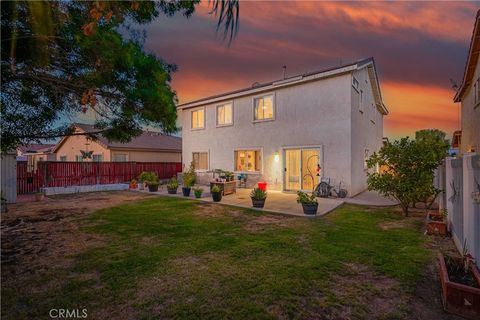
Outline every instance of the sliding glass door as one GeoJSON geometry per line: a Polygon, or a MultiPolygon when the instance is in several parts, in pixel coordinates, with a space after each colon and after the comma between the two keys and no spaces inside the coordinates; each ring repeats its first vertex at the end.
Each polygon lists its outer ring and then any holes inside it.
{"type": "Polygon", "coordinates": [[[316,148],[300,148],[296,149],[286,149],[284,153],[285,164],[284,177],[284,189],[293,191],[300,190],[312,191],[318,183],[320,178],[317,174],[317,167],[320,163],[320,149],[316,148]]]}

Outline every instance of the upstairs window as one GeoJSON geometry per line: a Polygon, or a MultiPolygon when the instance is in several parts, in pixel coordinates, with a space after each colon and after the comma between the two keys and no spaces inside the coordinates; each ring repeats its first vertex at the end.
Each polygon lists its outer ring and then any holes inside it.
{"type": "Polygon", "coordinates": [[[199,110],[192,111],[191,114],[191,128],[194,129],[201,129],[205,128],[205,109],[197,109],[199,110]]]}
{"type": "Polygon", "coordinates": [[[359,88],[359,81],[354,77],[352,77],[352,85],[354,89],[358,92],[359,88]]]}
{"type": "Polygon", "coordinates": [[[474,85],[474,102],[475,106],[479,101],[480,103],[480,78],[478,79],[477,79],[474,85]]]}
{"type": "Polygon", "coordinates": [[[359,97],[359,110],[362,114],[364,109],[363,106],[363,90],[360,90],[359,97]]]}
{"type": "Polygon", "coordinates": [[[219,105],[217,107],[217,125],[220,126],[232,125],[233,123],[233,108],[231,103],[227,103],[229,104],[219,105]]]}
{"type": "Polygon", "coordinates": [[[256,98],[254,100],[254,120],[257,121],[268,120],[272,120],[274,117],[274,112],[273,97],[274,96],[270,95],[269,96],[265,96],[256,98]]]}

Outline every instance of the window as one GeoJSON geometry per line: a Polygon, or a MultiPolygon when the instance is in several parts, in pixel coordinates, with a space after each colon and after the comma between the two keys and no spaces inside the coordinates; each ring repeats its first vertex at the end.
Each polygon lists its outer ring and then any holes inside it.
{"type": "Polygon", "coordinates": [[[477,79],[474,85],[474,104],[476,105],[480,100],[480,78],[478,79],[477,79]]]}
{"type": "Polygon", "coordinates": [[[191,128],[194,129],[203,129],[205,126],[205,109],[199,109],[191,112],[191,128]]]}
{"type": "Polygon", "coordinates": [[[362,114],[363,112],[363,90],[360,90],[359,103],[359,110],[362,114]]]}
{"type": "Polygon", "coordinates": [[[93,162],[102,162],[103,160],[103,155],[101,154],[93,154],[92,159],[93,162]]]}
{"type": "Polygon", "coordinates": [[[60,156],[60,161],[65,162],[67,161],[67,156],[60,156]]]}
{"type": "Polygon", "coordinates": [[[354,76],[352,79],[352,85],[355,90],[357,90],[358,93],[359,86],[359,82],[354,76]]]}
{"type": "Polygon", "coordinates": [[[83,162],[83,156],[81,155],[77,155],[75,156],[76,162],[83,162]]]}
{"type": "Polygon", "coordinates": [[[193,153],[192,154],[192,158],[194,165],[195,169],[200,170],[208,170],[208,153],[206,152],[195,152],[193,153]]]}
{"type": "Polygon", "coordinates": [[[232,105],[233,104],[230,103],[226,104],[217,106],[217,125],[220,126],[229,125],[233,124],[233,110],[232,105]]]}
{"type": "Polygon", "coordinates": [[[261,151],[259,150],[240,150],[235,152],[235,171],[250,172],[259,172],[262,170],[262,166],[261,151]]]}
{"type": "Polygon", "coordinates": [[[126,162],[127,160],[127,155],[125,154],[113,154],[113,161],[116,162],[126,162]]]}
{"type": "Polygon", "coordinates": [[[258,121],[259,120],[268,120],[273,119],[274,115],[273,97],[271,94],[270,96],[266,96],[257,98],[254,99],[254,120],[258,121]]]}

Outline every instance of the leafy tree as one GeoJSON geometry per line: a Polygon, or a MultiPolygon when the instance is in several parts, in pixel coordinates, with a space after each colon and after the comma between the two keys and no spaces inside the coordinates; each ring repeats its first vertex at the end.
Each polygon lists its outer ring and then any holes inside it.
{"type": "Polygon", "coordinates": [[[398,201],[405,215],[408,216],[410,203],[415,203],[433,195],[437,192],[432,183],[435,169],[441,164],[447,152],[448,146],[445,142],[432,143],[432,141],[421,138],[417,140],[411,140],[407,137],[382,146],[378,153],[374,153],[367,161],[368,168],[374,168],[378,166],[383,169],[379,172],[368,173],[368,186],[369,190],[375,190],[384,195],[398,201]]]}
{"type": "MultiPolygon", "coordinates": [[[[0,99],[2,152],[15,148],[18,144],[76,134],[68,124],[60,125],[61,120],[89,110],[95,114],[97,133],[101,133],[110,140],[124,142],[141,133],[141,128],[146,125],[157,127],[166,133],[173,133],[176,129],[176,95],[170,86],[171,74],[177,67],[143,51],[142,38],[132,27],[149,23],[161,14],[169,16],[179,13],[187,17],[193,14],[199,0],[189,1],[15,1],[1,2],[1,74],[2,78],[0,99]],[[125,38],[120,30],[127,30],[131,36],[125,38]]],[[[225,35],[230,34],[230,39],[237,30],[239,7],[238,0],[211,1],[212,11],[218,18],[218,28],[225,26],[225,35]]]]}

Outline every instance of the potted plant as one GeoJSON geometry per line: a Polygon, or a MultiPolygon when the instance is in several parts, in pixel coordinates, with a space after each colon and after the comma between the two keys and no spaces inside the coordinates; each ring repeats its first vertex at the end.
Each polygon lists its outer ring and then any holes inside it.
{"type": "Polygon", "coordinates": [[[149,172],[148,175],[146,183],[150,192],[157,192],[159,187],[159,179],[155,172],[149,172]]]}
{"type": "Polygon", "coordinates": [[[439,252],[439,269],[442,291],[442,300],[444,308],[447,312],[453,313],[468,319],[480,319],[480,274],[473,262],[473,258],[468,252],[465,239],[462,258],[445,257],[439,252]]]}
{"type": "Polygon", "coordinates": [[[194,191],[195,198],[197,198],[197,199],[201,198],[203,191],[203,189],[199,187],[197,187],[193,189],[194,191]]]}
{"type": "Polygon", "coordinates": [[[427,226],[426,228],[427,234],[431,235],[433,234],[437,234],[441,236],[447,236],[448,230],[446,217],[447,219],[448,211],[444,208],[442,212],[433,212],[431,211],[427,212],[427,226]]]}
{"type": "Polygon", "coordinates": [[[251,191],[250,195],[252,202],[253,207],[256,208],[263,208],[264,206],[267,195],[267,192],[259,188],[255,188],[251,191]]]}
{"type": "Polygon", "coordinates": [[[1,213],[5,213],[8,212],[7,201],[4,195],[3,189],[0,193],[1,203],[1,211],[0,211],[1,213]]]}
{"type": "Polygon", "coordinates": [[[309,195],[306,193],[298,190],[297,195],[297,203],[303,204],[302,205],[302,206],[304,214],[309,215],[315,215],[317,212],[318,206],[318,202],[314,194],[309,195]]]}
{"type": "Polygon", "coordinates": [[[178,186],[178,182],[176,178],[174,177],[172,177],[167,184],[167,188],[168,194],[176,194],[177,192],[178,186]]]}
{"type": "Polygon", "coordinates": [[[36,192],[35,195],[35,200],[38,201],[43,201],[44,199],[44,193],[40,191],[38,192],[36,192]]]}
{"type": "Polygon", "coordinates": [[[137,181],[136,179],[132,179],[129,185],[129,189],[137,189],[138,187],[137,181]]]}
{"type": "Polygon", "coordinates": [[[138,180],[140,183],[139,182],[138,187],[140,190],[147,189],[147,183],[146,183],[150,175],[150,172],[146,172],[144,171],[138,176],[138,180]]]}
{"type": "Polygon", "coordinates": [[[183,173],[183,183],[182,192],[185,197],[188,197],[190,194],[191,188],[194,184],[196,179],[194,164],[192,161],[189,168],[186,172],[183,173]]]}
{"type": "Polygon", "coordinates": [[[212,189],[211,187],[211,192],[212,198],[214,202],[220,202],[222,198],[222,192],[221,188],[217,185],[213,185],[212,189]]]}

